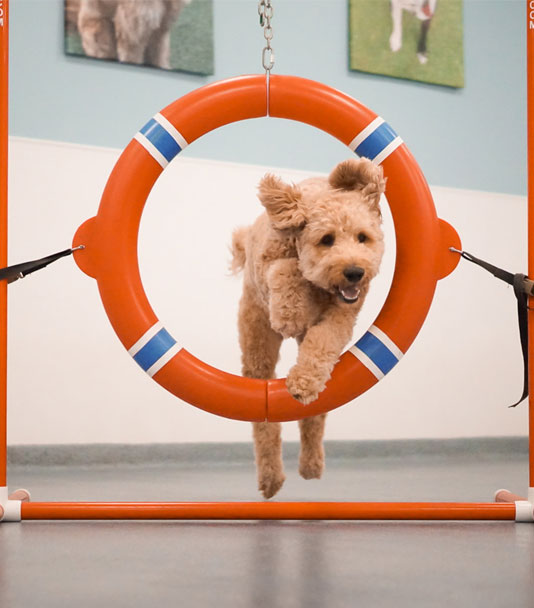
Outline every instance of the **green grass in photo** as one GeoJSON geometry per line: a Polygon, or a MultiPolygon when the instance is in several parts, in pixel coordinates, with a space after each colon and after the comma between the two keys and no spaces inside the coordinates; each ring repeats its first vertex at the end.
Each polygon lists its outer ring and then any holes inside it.
{"type": "Polygon", "coordinates": [[[171,33],[171,64],[174,68],[189,72],[210,75],[214,73],[213,43],[213,19],[212,0],[194,0],[182,10],[180,16],[171,33]]]}
{"type": "Polygon", "coordinates": [[[459,88],[464,86],[462,0],[438,0],[436,10],[431,23],[427,41],[428,59],[427,64],[421,64],[417,56],[417,45],[422,22],[413,14],[403,11],[403,47],[397,52],[390,51],[389,40],[392,29],[390,0],[350,0],[350,69],[459,88]]]}

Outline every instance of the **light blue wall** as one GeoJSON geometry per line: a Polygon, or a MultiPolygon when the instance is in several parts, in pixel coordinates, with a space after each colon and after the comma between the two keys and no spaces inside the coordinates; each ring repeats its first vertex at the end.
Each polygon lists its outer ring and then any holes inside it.
{"type": "MultiPolygon", "coordinates": [[[[526,193],[526,105],[524,0],[464,0],[465,54],[466,88],[455,90],[348,71],[347,0],[274,0],[274,46],[276,53],[276,73],[288,73],[318,80],[354,96],[386,119],[407,142],[431,184],[521,194],[526,193]]],[[[209,81],[245,73],[260,73],[260,56],[263,40],[257,17],[256,0],[214,0],[215,76],[208,78],[64,56],[63,51],[63,0],[11,0],[11,131],[14,135],[122,148],[149,117],[176,98],[209,81]]],[[[309,126],[263,119],[230,126],[203,138],[185,151],[189,156],[324,171],[347,155],[345,147],[309,126]]]]}

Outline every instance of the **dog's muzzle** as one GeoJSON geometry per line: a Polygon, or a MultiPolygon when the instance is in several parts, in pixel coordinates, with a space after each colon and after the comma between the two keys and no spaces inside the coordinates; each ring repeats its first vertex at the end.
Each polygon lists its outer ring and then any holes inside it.
{"type": "Polygon", "coordinates": [[[363,277],[365,273],[364,269],[358,266],[352,265],[344,269],[343,274],[347,281],[347,285],[337,287],[338,297],[346,303],[353,303],[358,300],[360,293],[359,283],[363,277]]]}
{"type": "Polygon", "coordinates": [[[350,285],[345,287],[337,287],[337,293],[338,297],[345,303],[352,303],[356,302],[359,298],[360,292],[360,287],[356,285],[350,285]]]}

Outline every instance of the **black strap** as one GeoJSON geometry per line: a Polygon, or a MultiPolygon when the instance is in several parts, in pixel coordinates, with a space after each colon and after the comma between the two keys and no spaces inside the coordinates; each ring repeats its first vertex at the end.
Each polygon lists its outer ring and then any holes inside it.
{"type": "Polygon", "coordinates": [[[5,280],[9,283],[11,283],[43,268],[61,258],[72,254],[77,249],[68,249],[37,260],[31,261],[10,266],[0,269],[0,280],[5,280]]]}
{"type": "Polygon", "coordinates": [[[513,284],[518,306],[518,319],[521,345],[523,357],[524,374],[523,383],[523,392],[519,400],[509,407],[515,407],[529,396],[529,363],[528,340],[528,298],[524,288],[526,275],[520,274],[515,274],[513,284]]]}
{"type": "Polygon", "coordinates": [[[513,286],[515,295],[517,299],[518,320],[524,368],[523,391],[519,400],[509,407],[515,407],[529,396],[528,376],[529,358],[528,347],[528,299],[525,287],[526,275],[518,273],[514,274],[490,264],[480,259],[465,251],[458,251],[463,258],[475,264],[480,266],[497,278],[513,286]]]}
{"type": "Polygon", "coordinates": [[[467,252],[463,251],[458,253],[460,253],[462,258],[463,258],[480,266],[489,272],[498,279],[502,280],[510,285],[514,286],[514,278],[516,275],[488,263],[478,258],[467,252]]]}

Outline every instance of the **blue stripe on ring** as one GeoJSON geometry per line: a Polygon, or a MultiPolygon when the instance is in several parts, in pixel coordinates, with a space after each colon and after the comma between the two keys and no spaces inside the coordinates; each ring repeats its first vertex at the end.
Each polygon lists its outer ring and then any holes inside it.
{"type": "Polygon", "coordinates": [[[159,332],[152,337],[147,344],[143,346],[133,358],[140,365],[145,372],[172,348],[176,344],[176,340],[169,334],[165,328],[162,328],[159,332]]]}
{"type": "Polygon", "coordinates": [[[155,147],[164,157],[169,163],[182,149],[175,140],[162,125],[152,118],[142,127],[140,131],[155,147]]]}
{"type": "Polygon", "coordinates": [[[397,134],[390,126],[390,125],[384,122],[363,141],[359,145],[356,149],[355,152],[358,156],[368,158],[372,160],[378,156],[390,143],[396,139],[397,134]]]}
{"type": "Polygon", "coordinates": [[[368,331],[355,345],[359,349],[368,356],[383,374],[387,374],[399,361],[399,360],[380,339],[368,331]]]}

